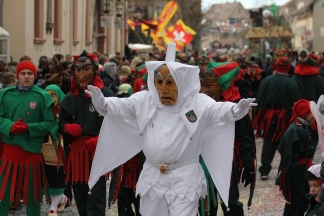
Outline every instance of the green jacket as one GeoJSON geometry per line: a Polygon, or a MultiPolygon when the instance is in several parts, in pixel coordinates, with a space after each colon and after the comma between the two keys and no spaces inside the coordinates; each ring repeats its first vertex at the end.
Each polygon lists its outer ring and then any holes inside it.
{"type": "Polygon", "coordinates": [[[16,86],[12,86],[4,89],[0,95],[0,133],[2,133],[2,139],[3,143],[21,146],[26,151],[36,153],[41,153],[44,135],[49,134],[57,134],[58,129],[58,125],[55,118],[53,107],[53,100],[47,92],[34,85],[29,91],[24,92],[18,90],[16,86]],[[21,118],[26,123],[28,124],[29,130],[23,133],[15,135],[10,133],[10,130],[13,124],[21,118]]]}
{"type": "Polygon", "coordinates": [[[322,214],[324,211],[324,204],[320,203],[318,203],[313,206],[309,205],[307,210],[305,214],[305,216],[320,216],[324,215],[322,214]]]}
{"type": "Polygon", "coordinates": [[[289,127],[285,133],[279,145],[278,150],[280,152],[281,156],[280,168],[281,172],[281,179],[284,191],[287,191],[288,188],[297,191],[301,193],[305,193],[309,191],[308,183],[305,179],[304,174],[308,167],[307,163],[300,163],[299,160],[303,159],[307,162],[313,158],[317,145],[318,139],[317,132],[312,130],[307,126],[301,125],[297,125],[294,121],[289,127]]]}

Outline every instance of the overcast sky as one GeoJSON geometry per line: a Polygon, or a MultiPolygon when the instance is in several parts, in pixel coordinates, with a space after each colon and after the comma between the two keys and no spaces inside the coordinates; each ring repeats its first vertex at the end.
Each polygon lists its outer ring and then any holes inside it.
{"type": "MultiPolygon", "coordinates": [[[[244,8],[248,9],[249,8],[256,8],[260,7],[264,5],[270,5],[274,3],[275,4],[279,6],[283,5],[284,4],[290,0],[236,0],[237,2],[241,2],[244,8]]],[[[202,7],[203,11],[205,11],[213,4],[230,2],[234,2],[234,0],[202,0],[202,7]]]]}

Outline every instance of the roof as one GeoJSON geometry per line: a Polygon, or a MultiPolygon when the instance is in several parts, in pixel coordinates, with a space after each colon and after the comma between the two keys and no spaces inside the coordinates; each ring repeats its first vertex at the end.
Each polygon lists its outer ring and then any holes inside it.
{"type": "MultiPolygon", "coordinates": [[[[294,10],[286,15],[288,17],[295,16],[303,13],[307,11],[308,11],[309,7],[314,3],[314,0],[303,0],[304,4],[304,6],[298,10],[297,11],[297,7],[296,10],[294,10]]],[[[291,3],[290,1],[289,3],[291,3]]]]}
{"type": "Polygon", "coordinates": [[[203,17],[203,19],[209,20],[213,20],[220,19],[224,21],[225,21],[230,18],[230,17],[236,8],[242,4],[239,2],[230,2],[232,3],[214,4],[213,4],[205,14],[203,17]]]}
{"type": "Polygon", "coordinates": [[[294,37],[294,35],[289,27],[283,26],[274,26],[270,27],[253,27],[249,29],[245,36],[245,38],[251,39],[252,38],[277,38],[290,37],[290,38],[294,37]]]}

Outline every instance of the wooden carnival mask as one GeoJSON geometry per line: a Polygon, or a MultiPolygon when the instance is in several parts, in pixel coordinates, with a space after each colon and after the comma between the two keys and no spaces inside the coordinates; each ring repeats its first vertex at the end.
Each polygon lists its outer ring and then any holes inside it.
{"type": "Polygon", "coordinates": [[[74,63],[74,67],[75,75],[77,82],[80,86],[81,87],[86,87],[92,82],[94,75],[94,65],[91,60],[91,59],[84,56],[81,57],[83,57],[82,59],[80,58],[74,63]]]}
{"type": "Polygon", "coordinates": [[[166,106],[170,106],[174,105],[177,101],[178,95],[178,88],[176,83],[168,67],[164,64],[156,69],[155,72],[154,82],[160,99],[161,104],[165,105],[166,106]]]}
{"type": "Polygon", "coordinates": [[[54,106],[56,107],[59,103],[58,102],[58,98],[54,91],[50,90],[47,90],[47,91],[53,99],[54,101],[54,106]]]}
{"type": "Polygon", "coordinates": [[[217,75],[215,74],[213,70],[211,70],[207,69],[200,73],[201,90],[199,92],[205,94],[217,101],[220,101],[222,94],[222,89],[220,85],[219,84],[217,75]]]}

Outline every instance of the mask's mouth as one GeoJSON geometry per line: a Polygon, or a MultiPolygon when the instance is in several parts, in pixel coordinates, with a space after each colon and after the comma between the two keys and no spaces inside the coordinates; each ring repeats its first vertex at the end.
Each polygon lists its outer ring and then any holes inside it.
{"type": "Polygon", "coordinates": [[[173,98],[171,97],[161,97],[162,100],[172,100],[173,102],[173,98]]]}

